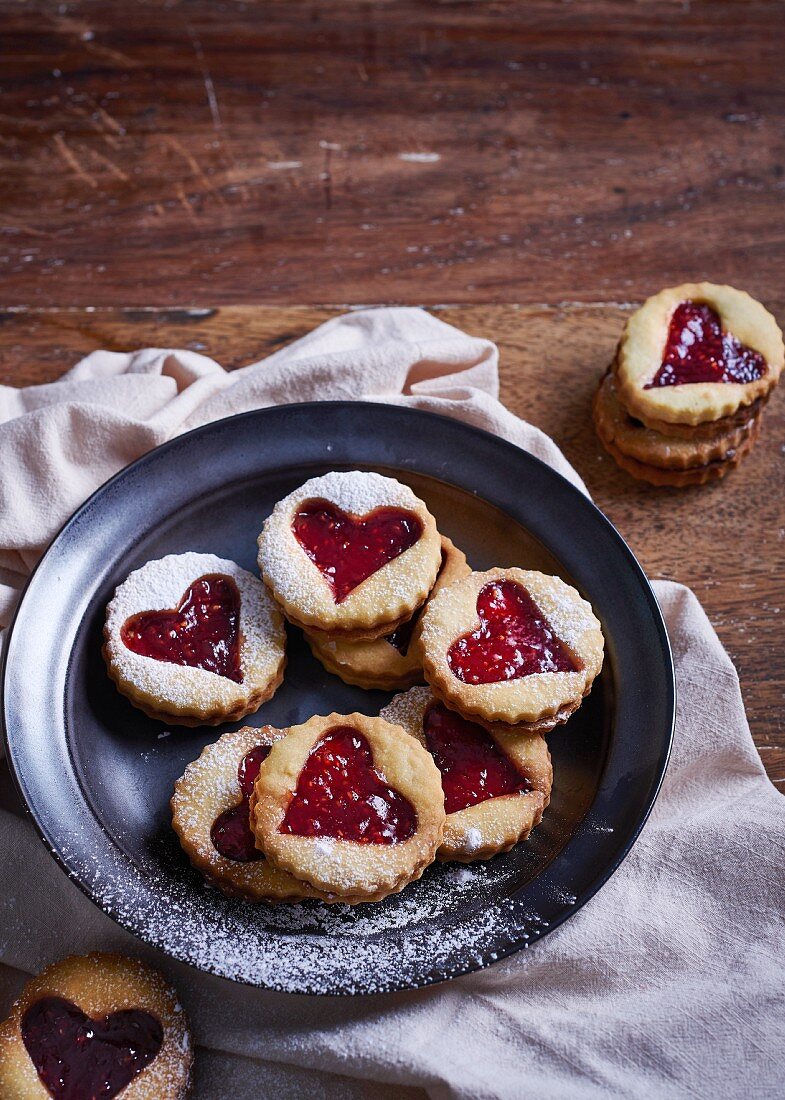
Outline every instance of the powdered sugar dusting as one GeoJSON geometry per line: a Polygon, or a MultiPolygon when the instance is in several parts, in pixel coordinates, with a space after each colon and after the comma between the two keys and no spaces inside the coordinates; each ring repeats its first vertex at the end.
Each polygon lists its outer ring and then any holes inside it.
{"type": "Polygon", "coordinates": [[[214,890],[195,891],[182,867],[173,867],[170,872],[124,867],[124,888],[116,889],[103,851],[79,869],[82,877],[91,883],[99,903],[134,932],[171,955],[229,979],[288,992],[333,993],[337,991],[371,993],[421,984],[430,969],[452,976],[480,965],[492,945],[503,952],[536,929],[537,916],[524,912],[511,896],[492,902],[501,893],[514,891],[520,871],[503,858],[469,868],[436,863],[403,893],[376,904],[350,905],[309,902],[272,906],[229,899],[214,890]]]}
{"type": "MultiPolygon", "coordinates": [[[[28,982],[12,1009],[12,1017],[21,1014],[25,1006],[43,996],[61,996],[73,1002],[89,1016],[100,1018],[110,1013],[127,1009],[137,1009],[151,1013],[163,1026],[163,1041],[156,1055],[122,1092],[142,1100],[178,1100],[188,1093],[193,1055],[186,1017],[173,989],[167,984],[161,974],[137,958],[94,952],[84,956],[70,956],[51,965],[28,982]]],[[[6,1086],[16,1085],[26,1097],[45,1093],[31,1058],[24,1057],[15,1060],[12,1067],[7,1060],[3,1080],[6,1086]]],[[[6,1053],[10,1052],[7,1044],[22,1044],[21,1033],[16,1029],[5,1039],[6,1053]]],[[[3,1097],[12,1095],[4,1090],[3,1097]]],[[[14,1087],[13,1096],[19,1095],[14,1087]]]]}
{"type": "Polygon", "coordinates": [[[360,621],[391,622],[411,614],[424,600],[434,583],[441,559],[440,542],[433,518],[409,487],[391,478],[369,471],[332,472],[312,479],[277,503],[258,538],[258,563],[262,575],[292,618],[325,630],[342,625],[344,615],[360,614],[360,621]],[[423,522],[424,530],[417,542],[370,576],[344,599],[339,610],[325,579],[297,541],[292,529],[292,517],[301,504],[312,499],[326,499],[353,516],[363,516],[380,507],[401,507],[416,513],[423,522]]]}
{"type": "Polygon", "coordinates": [[[266,685],[277,672],[283,657],[285,636],[281,615],[265,586],[255,577],[232,561],[212,555],[189,552],[151,561],[132,573],[117,589],[107,609],[106,644],[113,668],[121,681],[127,681],[146,698],[153,709],[166,710],[168,706],[175,713],[195,703],[205,710],[216,708],[229,709],[266,685]],[[172,609],[178,606],[189,586],[200,577],[212,573],[226,575],[234,580],[240,595],[240,661],[244,681],[239,683],[200,668],[165,662],[133,652],[121,641],[121,628],[128,618],[143,611],[172,609]]]}

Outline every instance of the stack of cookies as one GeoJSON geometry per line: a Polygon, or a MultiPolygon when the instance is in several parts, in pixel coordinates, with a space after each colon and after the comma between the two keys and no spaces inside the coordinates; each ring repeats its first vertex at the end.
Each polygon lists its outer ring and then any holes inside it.
{"type": "Polygon", "coordinates": [[[725,476],[750,451],[758,434],[762,410],[779,378],[785,359],[782,334],[772,314],[747,294],[730,287],[700,282],[666,289],[648,300],[628,320],[613,363],[601,381],[592,407],[599,439],[620,466],[635,477],[655,485],[683,486],[699,484],[725,476]]]}

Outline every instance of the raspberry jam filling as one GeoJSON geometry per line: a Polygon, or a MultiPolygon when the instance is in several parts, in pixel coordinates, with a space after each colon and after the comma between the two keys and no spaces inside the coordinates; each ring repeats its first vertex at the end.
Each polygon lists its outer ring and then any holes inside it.
{"type": "Polygon", "coordinates": [[[160,661],[199,668],[241,683],[239,620],[240,616],[240,594],[233,579],[217,573],[200,577],[188,589],[176,610],[140,612],[126,620],[121,630],[122,643],[131,651],[160,661]]]}
{"type": "Polygon", "coordinates": [[[295,537],[330,585],[335,602],[339,604],[363,581],[415,544],[422,534],[422,523],[417,515],[401,508],[387,507],[379,508],[360,518],[349,515],[336,505],[323,499],[304,501],[295,514],[292,527],[295,537]]]}
{"type": "Polygon", "coordinates": [[[214,822],[211,829],[211,838],[213,845],[220,855],[227,859],[239,862],[248,862],[263,859],[263,853],[256,848],[254,835],[250,827],[249,816],[249,800],[262,763],[269,754],[270,746],[260,745],[249,751],[243,758],[238,767],[238,782],[243,800],[237,805],[221,813],[214,822]]]}
{"type": "Polygon", "coordinates": [[[149,1065],[161,1049],[164,1033],[160,1021],[148,1012],[136,1009],[117,1011],[97,1020],[90,1018],[77,1006],[64,998],[49,996],[34,1002],[22,1016],[21,1029],[24,1044],[42,1083],[55,1100],[103,1100],[116,1096],[149,1065]]]}
{"type": "Polygon", "coordinates": [[[282,833],[311,837],[327,837],[366,844],[390,845],[408,840],[416,831],[417,819],[415,809],[407,799],[388,785],[374,767],[371,749],[366,737],[348,725],[330,729],[311,750],[297,782],[297,786],[280,827],[282,833]]]}
{"type": "Polygon", "coordinates": [[[479,592],[476,605],[481,624],[477,629],[460,637],[450,645],[447,656],[450,669],[461,682],[474,685],[514,680],[537,673],[579,671],[583,666],[560,640],[526,589],[515,581],[504,580],[487,583],[479,592]]]}
{"type": "Polygon", "coordinates": [[[760,353],[744,345],[731,334],[723,331],[719,315],[712,307],[704,303],[686,301],[679,304],[672,315],[662,363],[653,380],[645,385],[644,389],[703,382],[736,383],[748,383],[759,379],[767,370],[766,360],[760,353]]]}
{"type": "Polygon", "coordinates": [[[438,703],[434,703],[427,710],[423,719],[423,728],[428,749],[441,773],[446,813],[451,814],[493,798],[532,790],[531,782],[516,769],[509,757],[500,750],[496,743],[482,727],[465,719],[438,703]]]}
{"type": "MultiPolygon", "coordinates": [[[[424,603],[410,619],[405,622],[389,635],[385,636],[384,640],[397,649],[400,654],[405,657],[408,653],[413,633],[425,607],[424,603]]],[[[441,562],[435,583],[436,584],[443,571],[445,564],[445,555],[442,551],[441,562]]]]}

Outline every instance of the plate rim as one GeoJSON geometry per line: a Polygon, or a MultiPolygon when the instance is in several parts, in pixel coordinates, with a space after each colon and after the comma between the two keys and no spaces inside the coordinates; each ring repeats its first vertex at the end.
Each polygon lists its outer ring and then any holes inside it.
{"type": "MultiPolygon", "coordinates": [[[[430,987],[484,969],[536,943],[579,911],[613,876],[632,850],[655,805],[666,773],[674,741],[677,691],[672,647],[661,608],[651,584],[635,554],[609,518],[592,499],[547,462],[509,440],[453,416],[389,402],[360,400],[334,400],[287,403],[249,410],[209,422],[172,437],[127,464],[100,485],[76,508],[52,537],[26,581],[4,637],[0,662],[0,726],[11,778],[28,817],[53,859],[85,896],[119,926],[174,961],[182,962],[199,972],[209,973],[236,984],[275,991],[278,987],[228,975],[169,950],[117,912],[117,906],[99,898],[70,866],[30,804],[15,756],[8,720],[8,684],[12,645],[16,628],[24,612],[27,595],[39,573],[45,568],[57,544],[101,496],[109,492],[114,485],[167,452],[230,422],[282,415],[293,410],[307,414],[332,408],[424,418],[486,441],[515,455],[517,460],[533,464],[580,499],[616,543],[638,581],[653,619],[662,656],[667,690],[666,709],[670,713],[669,727],[657,760],[656,773],[641,811],[615,857],[605,863],[574,903],[569,904],[541,929],[532,931],[525,944],[515,941],[475,956],[464,964],[436,975],[425,974],[416,981],[402,980],[379,989],[361,990],[337,987],[329,990],[293,989],[284,992],[305,996],[369,996],[430,987]]],[[[417,468],[401,466],[399,472],[438,477],[417,468]]],[[[463,485],[440,477],[444,483],[467,491],[463,485]]],[[[385,466],[357,458],[359,465],[385,466]]],[[[585,813],[589,817],[597,795],[585,813]]],[[[110,843],[114,840],[99,822],[110,843]]],[[[499,508],[492,500],[487,504],[499,508]]]]}

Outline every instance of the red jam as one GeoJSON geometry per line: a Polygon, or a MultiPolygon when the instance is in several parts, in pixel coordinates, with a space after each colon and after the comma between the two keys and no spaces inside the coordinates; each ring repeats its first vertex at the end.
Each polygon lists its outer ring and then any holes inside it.
{"type": "Polygon", "coordinates": [[[408,840],[416,831],[417,819],[415,809],[407,799],[389,786],[374,768],[371,748],[366,738],[351,726],[334,727],[313,747],[300,774],[296,789],[280,827],[280,832],[309,837],[327,837],[367,844],[390,845],[408,840]]]}
{"type": "Polygon", "coordinates": [[[35,1001],[24,1013],[21,1023],[22,1039],[40,1079],[54,1100],[106,1100],[119,1094],[157,1055],[162,1045],[164,1034],[160,1021],[146,1011],[130,1009],[115,1012],[99,1020],[91,1019],[76,1005],[65,999],[52,996],[35,1001]]]}
{"type": "Polygon", "coordinates": [[[391,507],[379,508],[361,518],[351,516],[329,501],[320,499],[305,502],[294,515],[293,526],[295,537],[330,585],[335,602],[340,604],[354,589],[371,575],[415,544],[422,534],[422,525],[418,516],[403,509],[391,507]]]}
{"type": "Polygon", "coordinates": [[[482,727],[465,719],[438,703],[433,703],[424,714],[423,727],[428,749],[441,773],[446,813],[454,813],[492,798],[531,790],[530,780],[519,773],[508,756],[499,749],[496,743],[482,727]]]}
{"type": "Polygon", "coordinates": [[[707,304],[685,301],[678,306],[672,315],[662,363],[653,380],[646,385],[645,389],[665,386],[707,382],[731,383],[748,383],[759,379],[767,370],[766,360],[761,354],[742,344],[731,334],[723,331],[718,313],[707,304]]]}
{"type": "Polygon", "coordinates": [[[201,577],[190,586],[176,610],[142,612],[131,617],[124,623],[121,632],[122,642],[133,652],[161,661],[200,668],[240,683],[244,680],[240,664],[240,640],[239,636],[240,596],[235,582],[229,577],[217,573],[201,577]]]}
{"type": "MultiPolygon", "coordinates": [[[[402,656],[406,656],[409,648],[414,630],[424,610],[425,604],[423,604],[410,619],[405,622],[389,635],[385,636],[384,640],[397,649],[402,656]]],[[[445,556],[442,552],[440,568],[436,580],[440,577],[445,565],[445,556]]]]}
{"type": "Polygon", "coordinates": [[[211,840],[218,853],[225,858],[240,862],[246,862],[263,859],[263,854],[255,847],[255,839],[249,823],[249,800],[262,763],[270,752],[270,746],[262,745],[256,747],[244,756],[238,768],[238,783],[243,799],[238,805],[223,812],[216,819],[211,829],[211,840]]]}
{"type": "Polygon", "coordinates": [[[476,605],[481,624],[479,628],[458,638],[449,648],[447,658],[451,671],[462,682],[472,685],[514,680],[537,673],[578,671],[583,667],[560,640],[526,589],[516,582],[506,580],[486,584],[479,592],[476,605]]]}

